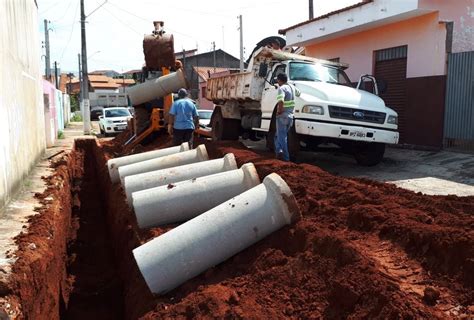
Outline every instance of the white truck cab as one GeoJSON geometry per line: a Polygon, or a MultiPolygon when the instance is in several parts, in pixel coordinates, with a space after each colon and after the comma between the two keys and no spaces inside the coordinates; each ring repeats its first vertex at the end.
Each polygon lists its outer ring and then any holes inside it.
{"type": "MultiPolygon", "coordinates": [[[[217,126],[217,135],[219,135],[219,126],[233,131],[239,119],[240,133],[251,131],[265,132],[267,136],[267,147],[272,148],[275,129],[275,113],[277,89],[276,78],[279,73],[287,73],[288,83],[298,89],[301,93],[299,97],[295,97],[294,125],[289,135],[289,144],[290,154],[296,154],[302,146],[313,148],[325,143],[332,143],[353,154],[360,165],[374,165],[382,160],[386,144],[398,144],[399,134],[397,130],[398,115],[395,111],[387,107],[382,99],[375,94],[359,89],[361,80],[355,89],[344,71],[347,65],[287,53],[264,48],[256,52],[247,72],[235,75],[225,76],[208,80],[208,95],[217,105],[210,126],[217,126]]],[[[377,84],[374,77],[364,77],[372,81],[377,94],[377,84]]],[[[228,134],[223,136],[233,136],[228,134]]]]}

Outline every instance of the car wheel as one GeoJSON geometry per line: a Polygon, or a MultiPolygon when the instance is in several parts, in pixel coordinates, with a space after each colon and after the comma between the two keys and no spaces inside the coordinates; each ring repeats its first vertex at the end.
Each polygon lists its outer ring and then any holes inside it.
{"type": "Polygon", "coordinates": [[[358,164],[364,166],[374,166],[381,162],[383,158],[385,150],[385,144],[381,143],[360,143],[355,146],[354,151],[354,156],[358,164]]]}

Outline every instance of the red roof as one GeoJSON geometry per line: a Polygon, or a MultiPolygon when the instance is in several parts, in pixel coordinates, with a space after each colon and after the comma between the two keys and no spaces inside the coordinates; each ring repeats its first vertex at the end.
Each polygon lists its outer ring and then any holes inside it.
{"type": "Polygon", "coordinates": [[[327,18],[328,18],[333,15],[341,13],[355,8],[360,7],[369,3],[371,3],[375,0],[364,0],[360,2],[350,6],[339,9],[335,11],[330,12],[326,14],[300,23],[284,29],[281,29],[277,32],[280,34],[285,35],[287,31],[291,30],[304,25],[320,20],[327,18]]]}

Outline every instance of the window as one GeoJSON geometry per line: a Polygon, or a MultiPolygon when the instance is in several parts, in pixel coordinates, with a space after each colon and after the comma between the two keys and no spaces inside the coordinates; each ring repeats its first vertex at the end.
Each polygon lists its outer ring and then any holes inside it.
{"type": "Polygon", "coordinates": [[[350,80],[344,72],[344,71],[338,68],[324,65],[320,64],[316,64],[300,62],[291,62],[290,65],[289,79],[296,81],[310,81],[323,82],[342,85],[351,86],[350,80]]]}
{"type": "Polygon", "coordinates": [[[204,85],[201,89],[201,94],[202,98],[206,98],[206,93],[207,87],[205,86],[204,85]]]}
{"type": "Polygon", "coordinates": [[[286,67],[285,65],[278,65],[272,75],[272,77],[270,81],[271,84],[275,84],[276,82],[277,76],[282,73],[285,73],[286,67]]]}
{"type": "Polygon", "coordinates": [[[114,117],[123,117],[130,116],[130,114],[128,110],[124,108],[125,109],[118,109],[106,110],[105,113],[105,117],[109,118],[114,117]]]}

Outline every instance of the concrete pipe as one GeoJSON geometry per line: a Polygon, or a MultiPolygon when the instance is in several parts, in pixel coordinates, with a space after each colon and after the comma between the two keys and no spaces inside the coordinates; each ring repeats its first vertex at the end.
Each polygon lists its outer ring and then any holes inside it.
{"type": "Polygon", "coordinates": [[[161,157],[189,150],[189,144],[186,142],[179,146],[162,149],[147,152],[126,156],[121,157],[108,160],[107,164],[109,173],[112,183],[115,183],[120,181],[118,170],[119,167],[143,161],[161,157]]]}
{"type": "Polygon", "coordinates": [[[289,188],[283,179],[273,172],[265,178],[263,183],[235,197],[133,250],[134,257],[143,276],[148,286],[153,293],[165,293],[175,288],[184,282],[198,275],[213,266],[217,265],[284,226],[293,222],[299,217],[299,210],[295,199],[289,188]]]}
{"type": "Polygon", "coordinates": [[[118,169],[119,175],[123,186],[124,184],[124,178],[127,176],[163,169],[194,163],[208,160],[208,156],[206,148],[204,145],[200,145],[195,149],[165,156],[140,162],[119,167],[118,169]]]}
{"type": "Polygon", "coordinates": [[[151,189],[143,190],[132,194],[134,211],[140,228],[147,228],[172,223],[180,222],[189,220],[238,195],[254,187],[260,183],[257,171],[252,163],[246,163],[239,169],[193,179],[151,189]]]}
{"type": "Polygon", "coordinates": [[[169,94],[177,91],[181,88],[186,87],[186,81],[184,73],[181,68],[177,71],[164,76],[135,85],[131,87],[127,87],[125,91],[130,99],[131,104],[134,106],[157,99],[161,98],[169,94]]]}
{"type": "Polygon", "coordinates": [[[238,168],[236,163],[234,154],[226,154],[223,158],[199,162],[181,166],[133,175],[125,177],[123,186],[126,194],[128,203],[132,208],[132,195],[134,192],[157,187],[186,180],[210,175],[231,170],[234,170],[238,168]]]}

